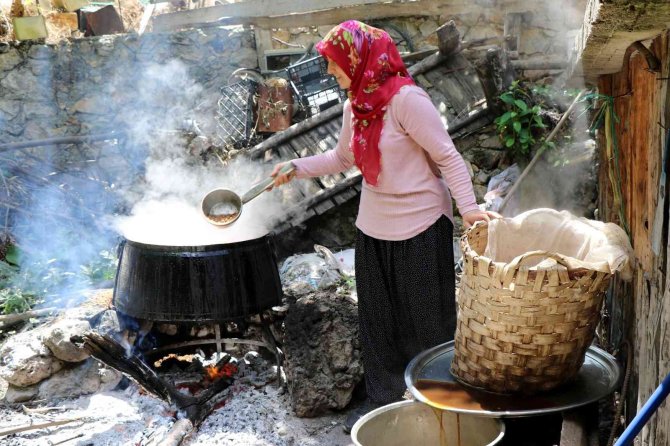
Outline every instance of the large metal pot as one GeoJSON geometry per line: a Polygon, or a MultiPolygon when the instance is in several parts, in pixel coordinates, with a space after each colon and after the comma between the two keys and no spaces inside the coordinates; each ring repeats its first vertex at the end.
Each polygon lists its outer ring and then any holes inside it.
{"type": "Polygon", "coordinates": [[[274,247],[270,235],[235,243],[197,246],[166,246],[145,244],[125,239],[120,248],[119,262],[114,291],[113,301],[117,310],[132,317],[155,321],[184,322],[208,322],[238,319],[281,304],[282,292],[274,247]]]}
{"type": "Polygon", "coordinates": [[[461,446],[491,446],[499,444],[504,436],[505,426],[500,419],[479,417],[440,410],[416,401],[402,401],[381,407],[367,414],[357,421],[352,430],[351,435],[353,441],[356,446],[406,446],[410,445],[461,446]]]}

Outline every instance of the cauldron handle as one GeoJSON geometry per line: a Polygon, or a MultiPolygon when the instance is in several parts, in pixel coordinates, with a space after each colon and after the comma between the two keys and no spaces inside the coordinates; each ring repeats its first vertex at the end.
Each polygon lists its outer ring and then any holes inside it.
{"type": "MultiPolygon", "coordinates": [[[[114,277],[118,277],[119,271],[122,263],[122,259],[125,245],[126,245],[127,239],[123,238],[122,238],[117,247],[117,256],[118,260],[116,272],[116,276],[114,277]]],[[[115,287],[116,289],[116,285],[115,283],[115,287]]]]}

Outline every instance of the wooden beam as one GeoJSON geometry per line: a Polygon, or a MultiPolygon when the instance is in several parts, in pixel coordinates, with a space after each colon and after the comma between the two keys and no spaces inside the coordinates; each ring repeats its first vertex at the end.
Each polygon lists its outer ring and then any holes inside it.
{"type": "MultiPolygon", "coordinates": [[[[223,18],[247,18],[281,16],[306,13],[326,9],[359,5],[363,5],[383,2],[388,0],[334,0],[320,4],[316,2],[288,0],[249,0],[241,2],[233,3],[167,14],[162,15],[178,17],[185,22],[180,24],[206,23],[219,20],[223,18]]],[[[157,23],[161,23],[162,19],[157,19],[157,23]]]]}
{"type": "Polygon", "coordinates": [[[401,3],[357,0],[358,5],[307,12],[296,12],[273,16],[266,12],[262,15],[222,15],[217,8],[222,6],[158,15],[153,18],[153,31],[168,31],[183,28],[201,26],[208,24],[217,26],[241,24],[254,26],[267,29],[303,26],[315,26],[336,24],[349,19],[357,19],[363,21],[391,17],[432,16],[438,16],[444,14],[456,15],[466,11],[466,6],[454,7],[445,2],[437,0],[415,0],[401,3]]]}
{"type": "Polygon", "coordinates": [[[521,32],[521,26],[523,18],[523,13],[514,12],[506,14],[504,21],[504,49],[507,51],[518,51],[519,47],[521,32]]]}
{"type": "Polygon", "coordinates": [[[272,32],[268,29],[262,29],[258,28],[254,30],[255,38],[256,49],[258,57],[258,64],[261,72],[265,72],[268,70],[266,57],[265,56],[266,51],[272,49],[272,32]]]}
{"type": "Polygon", "coordinates": [[[143,14],[138,31],[139,36],[144,33],[147,27],[155,9],[155,3],[148,3],[145,7],[143,14]]]}
{"type": "Polygon", "coordinates": [[[9,150],[16,150],[26,148],[30,148],[62,144],[76,144],[104,140],[120,139],[127,135],[123,132],[109,132],[111,133],[96,134],[56,137],[39,140],[34,140],[1,144],[0,145],[0,153],[9,150]]]}
{"type": "Polygon", "coordinates": [[[511,60],[510,63],[513,68],[520,70],[560,70],[568,68],[568,61],[565,57],[551,56],[542,56],[527,59],[511,60]]]}

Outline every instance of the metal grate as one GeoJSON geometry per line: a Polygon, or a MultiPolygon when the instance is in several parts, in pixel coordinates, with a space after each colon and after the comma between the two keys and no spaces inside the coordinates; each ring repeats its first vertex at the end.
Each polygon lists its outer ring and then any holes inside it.
{"type": "Polygon", "coordinates": [[[326,60],[321,56],[317,56],[300,63],[287,67],[290,82],[296,94],[300,99],[302,105],[310,115],[316,114],[336,104],[346,100],[346,93],[340,89],[335,78],[327,73],[327,67],[326,60]]]}
{"type": "Polygon", "coordinates": [[[249,146],[256,138],[253,112],[254,108],[253,102],[256,89],[256,82],[249,79],[246,79],[241,81],[221,88],[221,96],[218,101],[218,106],[216,119],[218,126],[218,130],[219,136],[225,146],[236,148],[243,148],[249,146]]]}

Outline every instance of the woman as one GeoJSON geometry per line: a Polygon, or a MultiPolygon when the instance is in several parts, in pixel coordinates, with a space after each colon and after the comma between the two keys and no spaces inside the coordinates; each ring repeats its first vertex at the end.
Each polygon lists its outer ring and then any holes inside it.
{"type": "Polygon", "coordinates": [[[376,407],[399,400],[406,389],[403,377],[405,367],[412,358],[425,349],[453,339],[456,321],[453,253],[452,194],[466,227],[495,215],[479,210],[467,168],[448,135],[438,113],[427,94],[414,84],[392,40],[385,31],[351,20],[334,27],[315,47],[328,62],[328,73],[334,76],[342,89],[347,89],[349,100],[344,104],[342,130],[336,148],[320,155],[292,160],[296,170],[290,175],[277,175],[283,163],[276,166],[272,174],[276,187],[294,178],[306,178],[341,172],[355,164],[363,175],[363,184],[356,224],[358,231],[355,253],[355,262],[361,342],[368,400],[347,419],[344,429],[348,431],[358,418],[376,407]]]}

